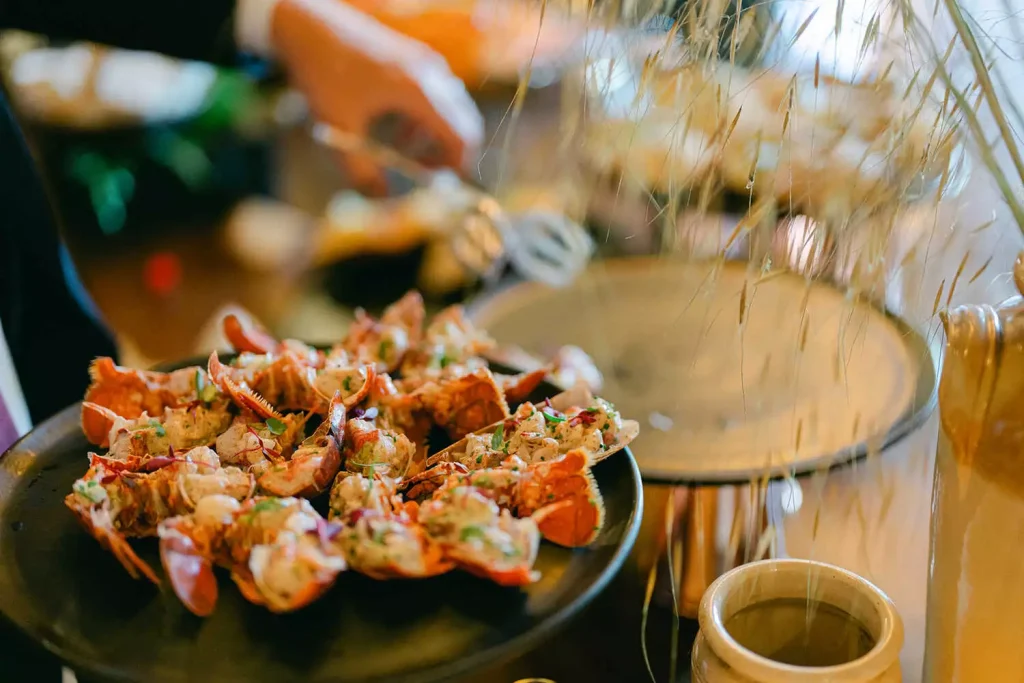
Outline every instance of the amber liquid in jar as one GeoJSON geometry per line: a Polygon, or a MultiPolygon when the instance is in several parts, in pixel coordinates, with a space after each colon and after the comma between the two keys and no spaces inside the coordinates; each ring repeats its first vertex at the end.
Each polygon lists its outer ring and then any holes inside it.
{"type": "Polygon", "coordinates": [[[730,617],[725,624],[726,631],[742,646],[758,655],[779,663],[803,667],[831,667],[857,660],[872,650],[875,640],[864,625],[844,610],[818,600],[779,598],[749,605],[730,617]]]}

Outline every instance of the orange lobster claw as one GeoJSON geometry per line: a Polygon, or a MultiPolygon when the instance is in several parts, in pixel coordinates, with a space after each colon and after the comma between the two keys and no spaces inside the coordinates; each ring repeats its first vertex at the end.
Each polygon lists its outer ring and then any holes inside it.
{"type": "Polygon", "coordinates": [[[161,533],[160,546],[161,561],[175,593],[190,612],[201,617],[209,616],[214,610],[218,597],[218,587],[212,564],[208,558],[204,557],[193,540],[177,529],[170,528],[161,533]]]}
{"type": "Polygon", "coordinates": [[[118,415],[113,411],[100,405],[87,401],[82,404],[81,419],[82,428],[89,442],[104,448],[109,447],[109,433],[118,415]]]}
{"type": "Polygon", "coordinates": [[[258,485],[272,495],[284,497],[298,496],[310,498],[318,495],[329,488],[341,466],[341,445],[344,437],[346,410],[340,392],[336,392],[330,403],[327,416],[311,437],[304,441],[292,455],[288,462],[275,464],[258,478],[258,485]]]}
{"type": "Polygon", "coordinates": [[[113,523],[106,510],[84,509],[74,504],[74,494],[69,494],[65,499],[65,504],[75,515],[91,535],[99,541],[100,545],[111,552],[126,570],[132,578],[138,579],[140,574],[156,585],[160,586],[160,580],[151,567],[137,555],[132,547],[120,532],[114,528],[113,523]]]}
{"type": "Polygon", "coordinates": [[[281,343],[263,329],[257,327],[254,323],[246,324],[237,316],[233,314],[227,314],[222,323],[224,335],[236,351],[263,354],[272,353],[281,343]]]}
{"type": "Polygon", "coordinates": [[[518,587],[532,584],[538,580],[539,574],[526,565],[519,565],[514,568],[506,570],[499,570],[487,568],[480,565],[466,562],[458,563],[459,568],[466,572],[505,587],[518,587]]]}
{"type": "Polygon", "coordinates": [[[549,366],[532,371],[510,376],[496,375],[496,379],[499,381],[507,402],[510,406],[524,402],[535,389],[543,382],[549,371],[549,366]]]}
{"type": "Polygon", "coordinates": [[[508,405],[502,392],[490,371],[484,368],[457,378],[425,385],[411,396],[422,396],[423,405],[431,411],[436,424],[444,426],[451,438],[457,440],[506,418],[510,415],[508,405]]]}
{"type": "Polygon", "coordinates": [[[264,599],[257,586],[254,579],[248,569],[237,568],[231,572],[231,577],[233,581],[246,600],[254,605],[267,607],[267,603],[264,599]]]}
{"type": "MultiPolygon", "coordinates": [[[[160,415],[165,407],[172,407],[192,399],[192,390],[195,373],[202,368],[188,368],[169,373],[149,372],[120,367],[110,357],[99,357],[90,364],[89,371],[91,382],[83,401],[108,409],[118,416],[130,419],[138,418],[144,412],[153,415],[160,415]]],[[[86,437],[92,443],[106,448],[109,424],[104,431],[105,418],[92,411],[88,414],[83,410],[82,424],[86,437]]]]}
{"type": "Polygon", "coordinates": [[[590,458],[584,449],[574,449],[558,460],[534,465],[536,477],[526,485],[526,489],[521,493],[522,513],[531,514],[544,538],[554,543],[567,547],[585,546],[595,540],[603,527],[605,511],[602,497],[590,469],[590,458]]]}
{"type": "Polygon", "coordinates": [[[245,384],[236,382],[231,378],[229,369],[220,362],[217,352],[213,350],[208,362],[208,370],[211,380],[223,391],[229,395],[239,405],[266,419],[271,418],[282,419],[282,415],[278,412],[262,397],[245,384]]]}

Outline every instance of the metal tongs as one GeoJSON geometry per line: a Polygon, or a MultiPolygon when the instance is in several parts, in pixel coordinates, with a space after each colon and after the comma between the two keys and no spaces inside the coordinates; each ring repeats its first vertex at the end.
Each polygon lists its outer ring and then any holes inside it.
{"type": "Polygon", "coordinates": [[[457,177],[449,171],[433,171],[387,147],[371,140],[319,123],[313,126],[313,138],[336,150],[344,152],[369,152],[384,166],[398,170],[419,186],[444,188],[439,178],[449,175],[459,186],[458,191],[469,191],[476,199],[471,209],[453,229],[450,238],[453,252],[461,265],[490,283],[496,282],[508,264],[522,277],[555,287],[568,286],[587,265],[594,251],[593,240],[583,227],[563,214],[542,210],[513,214],[507,213],[493,196],[457,177]]]}

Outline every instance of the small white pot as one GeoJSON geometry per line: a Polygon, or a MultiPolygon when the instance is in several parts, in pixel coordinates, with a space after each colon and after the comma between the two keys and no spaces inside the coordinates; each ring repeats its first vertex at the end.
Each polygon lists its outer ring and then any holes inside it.
{"type": "MultiPolygon", "coordinates": [[[[894,605],[882,591],[865,579],[840,568],[812,561],[788,559],[760,561],[739,567],[718,578],[703,595],[699,610],[700,630],[692,652],[693,683],[899,683],[901,679],[899,656],[903,643],[903,625],[894,605]],[[805,600],[809,595],[815,600],[843,611],[861,624],[875,644],[863,657],[836,666],[804,667],[777,662],[757,654],[739,643],[726,629],[726,623],[743,608],[769,601],[790,599],[805,600]]],[[[787,627],[795,634],[800,627],[799,623],[773,622],[772,633],[780,642],[785,639],[787,627]]]]}

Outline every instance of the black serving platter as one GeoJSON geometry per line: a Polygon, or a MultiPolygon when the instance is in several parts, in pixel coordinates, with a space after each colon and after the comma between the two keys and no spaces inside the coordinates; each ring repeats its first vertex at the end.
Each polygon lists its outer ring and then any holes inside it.
{"type": "MultiPolygon", "coordinates": [[[[214,615],[204,620],[187,613],[169,589],[134,580],[79,525],[62,503],[73,482],[86,471],[89,446],[79,428],[79,405],[74,405],[45,421],[0,457],[0,610],[15,626],[90,680],[144,681],[148,683],[193,681],[242,682],[335,681],[440,681],[470,674],[522,653],[547,637],[601,592],[622,566],[636,539],[643,507],[640,473],[629,449],[595,466],[593,473],[603,494],[607,512],[605,527],[593,546],[572,551],[543,542],[536,566],[544,578],[523,590],[503,588],[459,572],[428,580],[379,582],[347,571],[323,599],[296,613],[276,616],[245,601],[225,575],[221,575],[221,597],[214,615]]],[[[143,558],[160,567],[155,542],[150,539],[134,542],[143,558]]],[[[545,383],[532,398],[538,401],[559,391],[545,383]]]]}

